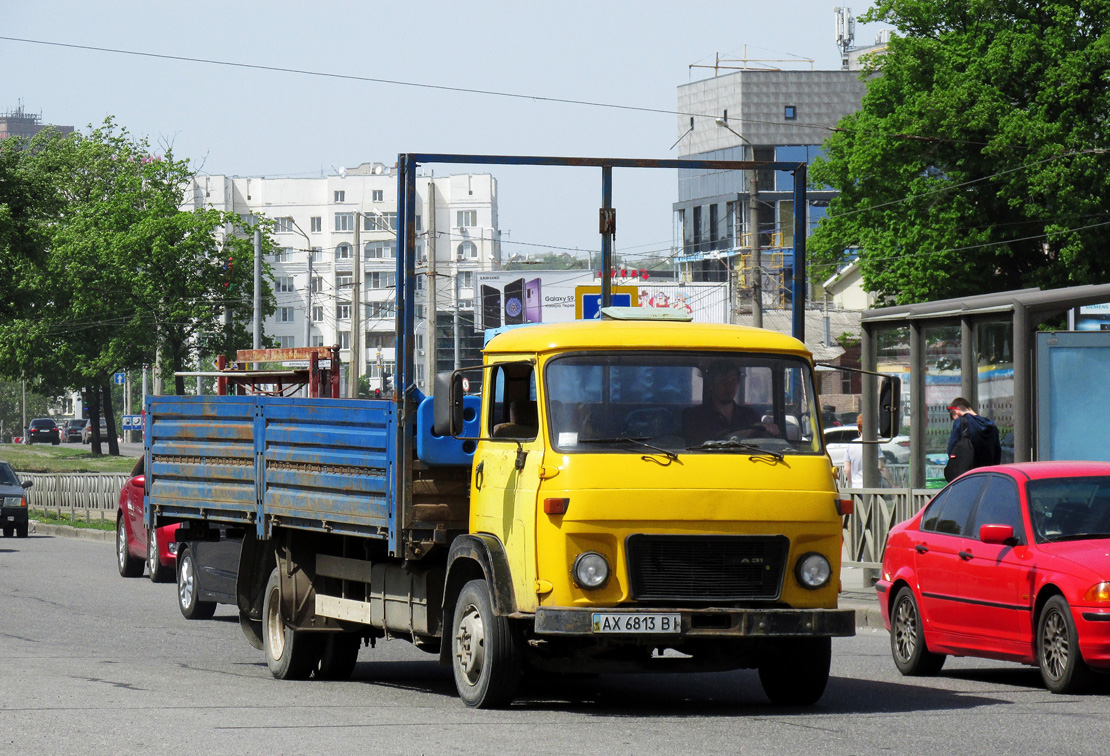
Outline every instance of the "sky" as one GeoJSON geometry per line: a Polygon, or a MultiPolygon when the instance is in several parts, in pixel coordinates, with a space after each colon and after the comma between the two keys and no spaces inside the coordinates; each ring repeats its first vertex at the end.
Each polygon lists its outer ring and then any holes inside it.
{"type": "MultiPolygon", "coordinates": [[[[87,130],[110,116],[129,131],[188,159],[199,172],[245,176],[320,176],[368,161],[394,164],[402,152],[650,158],[675,158],[677,86],[710,77],[713,59],[798,59],[798,64],[752,64],[793,69],[839,69],[832,0],[657,2],[475,2],[267,1],[23,2],[0,0],[0,112],[22,107],[51,123],[87,130]],[[93,47],[191,59],[198,62],[58,46],[93,47]]],[[[601,204],[600,169],[492,167],[488,170],[498,179],[503,255],[600,248],[596,210],[601,204]]],[[[675,237],[671,207],[677,196],[677,178],[671,170],[614,170],[614,205],[617,209],[616,253],[631,260],[670,252],[675,237]]],[[[881,25],[857,25],[856,45],[870,45],[881,25]]],[[[434,165],[436,176],[478,170],[434,165]]]]}

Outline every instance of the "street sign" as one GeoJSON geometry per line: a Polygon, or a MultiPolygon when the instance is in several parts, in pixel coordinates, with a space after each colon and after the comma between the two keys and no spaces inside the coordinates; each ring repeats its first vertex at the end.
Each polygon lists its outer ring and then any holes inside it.
{"type": "MultiPolygon", "coordinates": [[[[601,294],[582,294],[582,319],[599,319],[601,307],[601,294]]],[[[611,295],[611,306],[618,307],[632,307],[632,294],[612,292],[611,295]]]]}
{"type": "Polygon", "coordinates": [[[143,426],[143,417],[140,413],[135,415],[122,415],[122,430],[126,431],[131,430],[142,430],[143,426]]]}
{"type": "Polygon", "coordinates": [[[117,385],[121,385],[125,384],[126,377],[126,373],[122,372],[118,372],[113,375],[113,383],[117,385]]]}

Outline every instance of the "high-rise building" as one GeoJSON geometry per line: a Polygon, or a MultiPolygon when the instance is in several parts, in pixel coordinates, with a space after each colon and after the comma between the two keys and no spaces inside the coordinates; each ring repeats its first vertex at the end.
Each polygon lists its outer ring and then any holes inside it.
{"type": "MultiPolygon", "coordinates": [[[[382,376],[396,374],[394,319],[397,296],[396,258],[398,217],[396,172],[381,163],[369,163],[322,178],[280,178],[197,175],[186,195],[186,208],[208,207],[243,215],[263,215],[274,221],[273,237],[280,249],[268,260],[274,277],[276,312],[264,322],[264,332],[282,347],[339,345],[344,363],[350,358],[353,307],[362,305],[360,350],[365,362],[359,373],[370,378],[370,389],[383,388],[382,376]],[[353,302],[354,255],[361,254],[361,302],[353,302]]],[[[416,377],[418,387],[430,391],[429,370],[450,369],[456,361],[455,344],[466,362],[473,362],[482,340],[474,331],[474,273],[500,267],[500,243],[496,179],[490,174],[416,177],[417,278],[416,283],[416,377]],[[429,331],[429,320],[440,324],[429,331]]]]}
{"type": "MultiPolygon", "coordinates": [[[[21,103],[15,110],[6,112],[0,114],[0,140],[13,136],[29,138],[52,124],[42,124],[41,114],[27,113],[21,103]]],[[[73,126],[52,126],[62,134],[68,134],[74,131],[73,126]]]]}

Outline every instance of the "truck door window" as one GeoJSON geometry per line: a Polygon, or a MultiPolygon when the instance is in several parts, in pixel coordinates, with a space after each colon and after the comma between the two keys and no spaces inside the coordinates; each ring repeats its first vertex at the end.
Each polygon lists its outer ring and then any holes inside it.
{"type": "Polygon", "coordinates": [[[539,426],[534,368],[530,365],[522,363],[511,363],[497,366],[491,372],[492,390],[488,420],[489,436],[495,439],[531,440],[536,438],[539,426]]]}

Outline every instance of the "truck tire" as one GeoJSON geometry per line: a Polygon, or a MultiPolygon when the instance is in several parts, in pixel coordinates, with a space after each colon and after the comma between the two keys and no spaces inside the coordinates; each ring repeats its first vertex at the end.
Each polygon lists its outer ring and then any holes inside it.
{"type": "Polygon", "coordinates": [[[519,641],[506,617],[494,615],[488,586],[485,580],[472,580],[464,585],[459,595],[453,615],[451,645],[452,666],[459,696],[468,707],[483,709],[500,708],[510,705],[515,695],[521,672],[521,653],[519,641]]]}
{"type": "Polygon", "coordinates": [[[189,620],[198,620],[209,619],[214,615],[216,608],[216,602],[199,600],[199,585],[195,562],[190,549],[182,543],[177,556],[177,583],[179,608],[183,616],[189,620]]]}
{"type": "Polygon", "coordinates": [[[121,514],[117,519],[116,537],[117,557],[117,565],[121,576],[129,578],[140,577],[143,573],[143,560],[132,556],[128,550],[126,524],[121,514]]]}
{"type": "Polygon", "coordinates": [[[758,667],[759,678],[764,692],[775,706],[808,706],[820,699],[827,685],[831,664],[831,638],[803,638],[798,640],[781,641],[776,653],[770,654],[758,667]]]}
{"type": "Polygon", "coordinates": [[[295,630],[287,625],[281,613],[279,590],[280,576],[279,567],[275,567],[268,580],[263,598],[263,644],[267,664],[274,678],[285,680],[305,680],[312,674],[320,659],[319,638],[317,634],[295,630]]]}
{"type": "Polygon", "coordinates": [[[157,538],[157,528],[155,527],[148,530],[149,535],[147,549],[147,567],[149,571],[149,578],[151,582],[158,583],[168,582],[172,575],[172,568],[161,564],[159,552],[159,546],[157,538]]]}
{"type": "Polygon", "coordinates": [[[320,659],[314,675],[317,679],[326,680],[345,680],[349,679],[357,662],[358,655],[362,640],[359,635],[351,633],[329,633],[323,636],[320,645],[320,659]]]}

